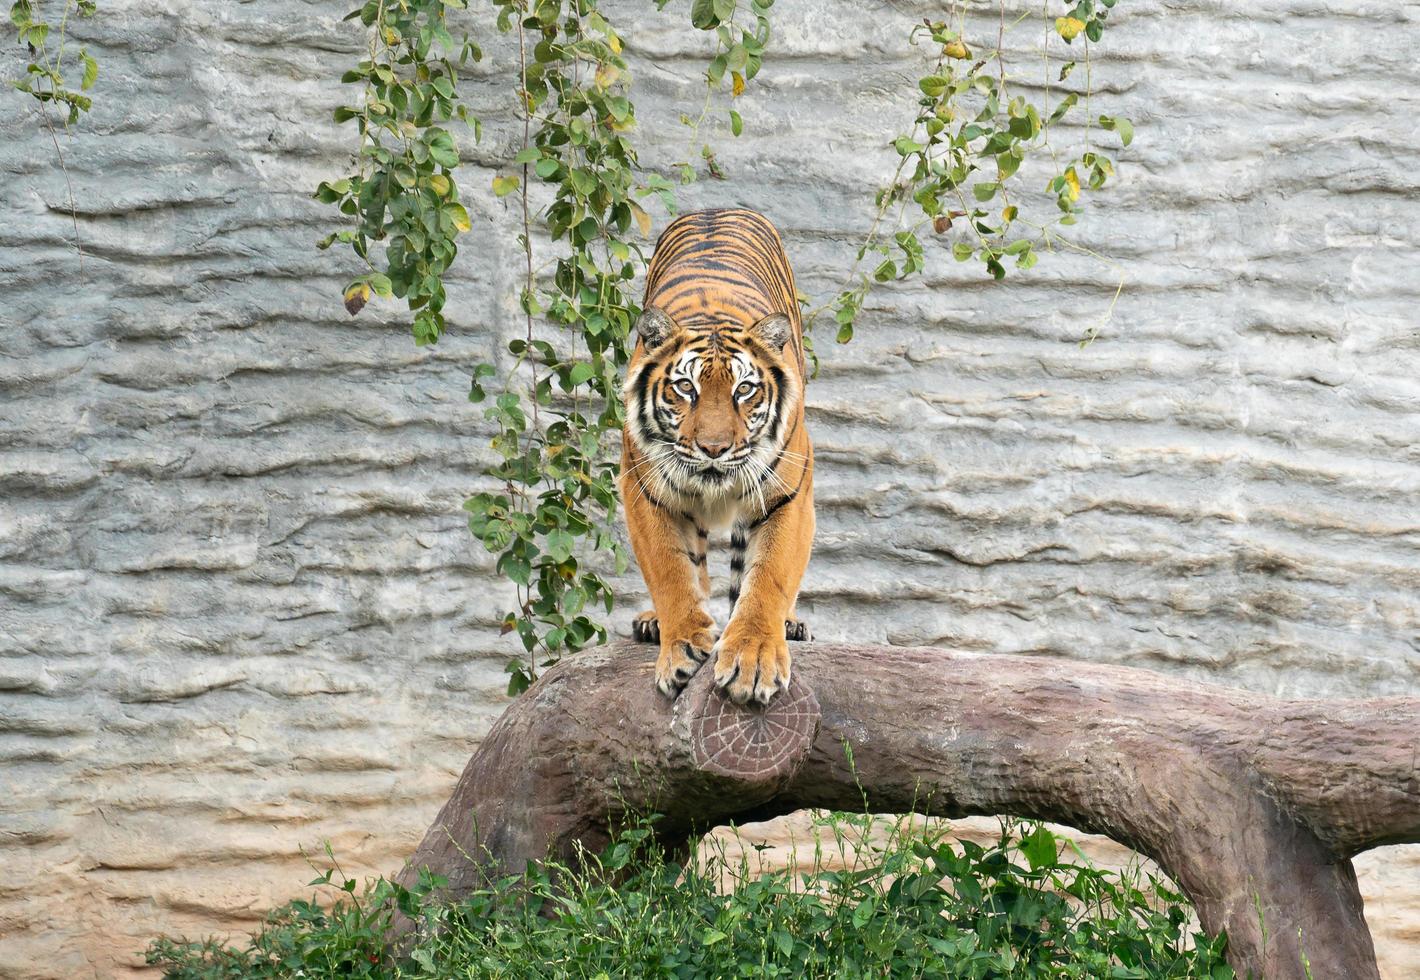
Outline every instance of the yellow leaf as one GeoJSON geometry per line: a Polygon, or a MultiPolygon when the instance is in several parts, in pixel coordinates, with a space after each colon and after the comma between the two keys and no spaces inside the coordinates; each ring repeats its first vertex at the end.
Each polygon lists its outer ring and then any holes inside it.
{"type": "Polygon", "coordinates": [[[1061,17],[1056,19],[1055,24],[1056,30],[1064,40],[1071,41],[1083,31],[1086,25],[1083,21],[1073,17],[1061,17]]]}
{"type": "Polygon", "coordinates": [[[732,95],[737,98],[744,92],[746,84],[745,79],[738,71],[732,71],[732,95]]]}
{"type": "Polygon", "coordinates": [[[471,230],[471,222],[466,209],[462,205],[456,204],[447,206],[447,211],[451,216],[454,226],[461,232],[467,232],[471,230]]]}
{"type": "Polygon", "coordinates": [[[651,231],[652,223],[650,215],[642,208],[634,202],[628,202],[641,233],[643,237],[649,238],[651,231]]]}
{"type": "Polygon", "coordinates": [[[434,174],[429,179],[430,186],[438,196],[442,197],[448,195],[451,185],[449,179],[444,174],[434,174]]]}
{"type": "Polygon", "coordinates": [[[357,315],[366,304],[371,296],[371,289],[367,283],[359,282],[350,285],[344,293],[344,305],[351,317],[357,315]]]}
{"type": "Polygon", "coordinates": [[[1077,201],[1080,195],[1080,182],[1073,166],[1066,170],[1064,176],[1068,189],[1068,193],[1069,197],[1072,202],[1077,201]]]}
{"type": "Polygon", "coordinates": [[[605,89],[609,87],[617,81],[621,75],[620,69],[613,65],[607,63],[603,63],[597,68],[594,81],[598,89],[605,89]]]}
{"type": "Polygon", "coordinates": [[[520,179],[515,175],[507,176],[495,176],[492,181],[492,187],[494,192],[497,197],[502,197],[506,195],[519,187],[520,183],[520,179]]]}
{"type": "Polygon", "coordinates": [[[970,60],[971,54],[964,42],[959,39],[954,39],[946,44],[943,49],[943,53],[948,57],[960,60],[970,60]]]}
{"type": "Polygon", "coordinates": [[[612,33],[607,36],[607,43],[614,54],[620,54],[622,50],[622,42],[618,35],[612,33]]]}

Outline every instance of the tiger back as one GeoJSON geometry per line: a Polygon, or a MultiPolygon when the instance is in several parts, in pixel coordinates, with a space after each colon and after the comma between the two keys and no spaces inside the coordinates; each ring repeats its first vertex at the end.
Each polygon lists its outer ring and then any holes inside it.
{"type": "Polygon", "coordinates": [[[621,484],[631,541],[655,609],[636,617],[636,638],[660,644],[655,680],[662,692],[674,697],[702,662],[715,655],[715,681],[733,700],[766,702],[788,685],[791,665],[786,639],[807,639],[808,630],[794,612],[813,537],[812,448],[804,423],[805,370],[802,331],[792,272],[777,232],[765,217],[747,209],[692,212],[675,219],[660,236],[648,273],[643,313],[637,323],[638,341],[628,370],[621,484]],[[709,581],[706,553],[710,531],[726,527],[731,531],[730,617],[719,637],[707,609],[709,581]]]}

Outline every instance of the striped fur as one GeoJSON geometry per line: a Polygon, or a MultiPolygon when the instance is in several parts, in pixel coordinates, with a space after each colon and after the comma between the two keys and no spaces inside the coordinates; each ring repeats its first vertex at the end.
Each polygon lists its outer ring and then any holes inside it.
{"type": "Polygon", "coordinates": [[[656,684],[673,697],[711,652],[716,655],[715,680],[735,701],[767,701],[788,684],[791,666],[785,637],[806,638],[808,630],[794,618],[794,606],[813,536],[812,450],[803,419],[804,363],[802,332],[792,274],[776,229],[759,213],[739,209],[696,212],[679,217],[660,236],[648,274],[645,305],[627,378],[622,487],[631,539],[655,609],[636,618],[635,636],[661,645],[656,684]],[[709,590],[706,549],[710,529],[731,527],[731,617],[717,641],[705,605],[709,590]]]}

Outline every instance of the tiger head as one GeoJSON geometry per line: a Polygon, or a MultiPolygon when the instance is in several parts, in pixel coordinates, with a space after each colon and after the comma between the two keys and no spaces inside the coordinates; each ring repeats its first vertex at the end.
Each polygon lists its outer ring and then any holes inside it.
{"type": "Polygon", "coordinates": [[[660,308],[648,306],[636,324],[644,355],[628,374],[626,393],[628,432],[662,477],[673,484],[705,490],[727,490],[736,482],[762,474],[778,458],[802,392],[785,351],[793,325],[783,313],[773,313],[748,326],[721,324],[710,327],[682,327],[660,308]]]}

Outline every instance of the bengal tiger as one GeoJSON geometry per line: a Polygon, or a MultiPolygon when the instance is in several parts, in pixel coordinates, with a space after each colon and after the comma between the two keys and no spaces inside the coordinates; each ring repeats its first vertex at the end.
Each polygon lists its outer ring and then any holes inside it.
{"type": "Polygon", "coordinates": [[[665,229],[654,249],[624,393],[626,409],[620,482],[631,543],[655,609],[636,616],[632,633],[639,641],[660,643],[654,679],[661,693],[674,698],[712,653],[715,683],[736,703],[767,702],[788,686],[792,666],[786,639],[809,639],[808,627],[796,617],[797,595],[810,553],[815,524],[812,490],[813,452],[804,423],[805,367],[802,330],[792,272],[776,229],[763,215],[747,209],[718,209],[682,214],[665,229]],[[706,559],[709,531],[731,527],[730,615],[721,634],[706,609],[710,586],[706,559]]]}

